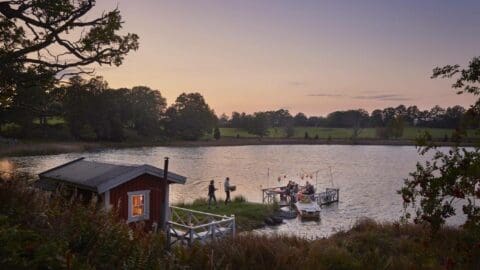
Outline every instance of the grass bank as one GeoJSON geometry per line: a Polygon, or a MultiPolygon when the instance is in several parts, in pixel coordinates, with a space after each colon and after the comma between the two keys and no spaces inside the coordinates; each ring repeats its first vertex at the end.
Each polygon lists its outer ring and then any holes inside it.
{"type": "Polygon", "coordinates": [[[247,234],[231,239],[215,242],[205,246],[198,246],[191,250],[177,250],[177,254],[181,254],[183,260],[195,269],[480,269],[480,260],[479,235],[459,229],[449,228],[444,228],[434,236],[430,236],[430,231],[419,225],[409,225],[394,223],[378,223],[368,219],[358,221],[350,230],[338,233],[328,238],[311,241],[296,237],[276,236],[267,236],[247,234]]]}
{"type": "Polygon", "coordinates": [[[247,231],[263,227],[265,218],[272,216],[276,208],[275,206],[258,203],[247,202],[243,197],[235,197],[231,203],[225,205],[223,200],[219,200],[216,206],[209,208],[206,198],[198,199],[191,203],[184,203],[176,205],[176,206],[203,212],[207,212],[220,215],[225,215],[229,216],[233,214],[236,218],[237,227],[239,231],[247,231]]]}

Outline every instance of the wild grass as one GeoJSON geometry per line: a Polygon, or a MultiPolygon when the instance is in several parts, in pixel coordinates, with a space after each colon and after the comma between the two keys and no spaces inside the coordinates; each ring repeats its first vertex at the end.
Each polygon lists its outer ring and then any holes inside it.
{"type": "Polygon", "coordinates": [[[272,236],[267,236],[248,234],[239,236],[233,239],[215,242],[189,250],[181,250],[183,259],[195,269],[479,269],[480,263],[480,252],[478,238],[474,239],[466,231],[450,228],[446,228],[440,231],[435,237],[431,237],[427,229],[417,225],[410,225],[394,223],[381,224],[367,219],[359,221],[351,230],[338,233],[328,238],[311,241],[295,237],[289,237],[280,235],[272,236]]]}

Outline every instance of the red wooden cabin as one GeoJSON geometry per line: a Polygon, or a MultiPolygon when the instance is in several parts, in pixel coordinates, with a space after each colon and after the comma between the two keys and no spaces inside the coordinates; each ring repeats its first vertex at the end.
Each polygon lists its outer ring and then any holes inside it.
{"type": "Polygon", "coordinates": [[[147,164],[139,165],[132,165],[114,164],[87,160],[80,158],[40,173],[37,185],[45,189],[54,190],[60,185],[73,188],[88,197],[95,194],[99,196],[107,209],[118,206],[118,212],[125,221],[129,223],[142,221],[146,223],[146,228],[164,228],[168,218],[169,206],[169,185],[175,183],[184,184],[187,178],[168,171],[168,158],[165,159],[165,168],[161,169],[147,164]]]}

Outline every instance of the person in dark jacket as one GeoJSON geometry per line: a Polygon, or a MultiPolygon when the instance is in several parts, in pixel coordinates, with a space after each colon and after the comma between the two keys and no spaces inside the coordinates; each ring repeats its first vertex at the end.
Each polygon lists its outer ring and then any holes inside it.
{"type": "Polygon", "coordinates": [[[214,180],[211,180],[209,185],[208,188],[208,208],[210,208],[212,199],[215,205],[216,207],[217,205],[217,203],[215,195],[215,191],[217,190],[214,185],[214,180]]]}

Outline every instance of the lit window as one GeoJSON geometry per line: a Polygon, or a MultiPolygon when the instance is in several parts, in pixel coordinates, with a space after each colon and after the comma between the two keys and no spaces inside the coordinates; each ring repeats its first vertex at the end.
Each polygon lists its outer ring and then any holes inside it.
{"type": "Polygon", "coordinates": [[[133,195],[132,198],[132,216],[136,217],[137,216],[142,216],[144,213],[144,195],[133,195]]]}
{"type": "Polygon", "coordinates": [[[142,190],[138,191],[128,192],[128,218],[127,222],[132,222],[144,220],[149,220],[149,207],[150,201],[149,197],[150,193],[150,190],[142,190]]]}

